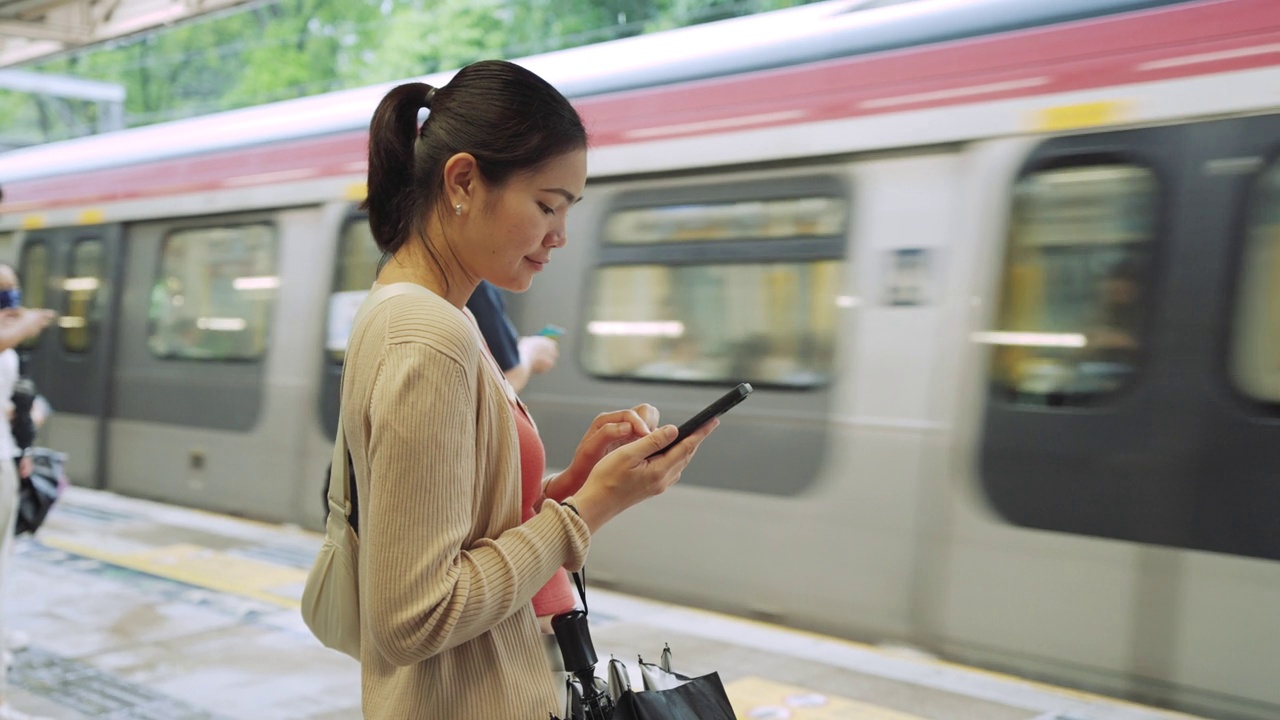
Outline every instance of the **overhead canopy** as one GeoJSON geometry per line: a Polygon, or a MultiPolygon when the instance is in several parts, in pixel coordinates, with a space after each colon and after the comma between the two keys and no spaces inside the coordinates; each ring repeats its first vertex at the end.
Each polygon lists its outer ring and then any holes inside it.
{"type": "Polygon", "coordinates": [[[93,44],[176,23],[207,13],[242,4],[249,0],[0,0],[0,68],[26,62],[74,48],[93,44]]]}

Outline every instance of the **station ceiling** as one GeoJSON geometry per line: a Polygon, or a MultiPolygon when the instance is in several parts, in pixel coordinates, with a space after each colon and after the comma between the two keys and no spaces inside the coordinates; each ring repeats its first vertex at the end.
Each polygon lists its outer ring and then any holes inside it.
{"type": "Polygon", "coordinates": [[[95,44],[187,20],[200,15],[242,4],[251,0],[0,0],[0,68],[34,60],[78,47],[95,44]]]}

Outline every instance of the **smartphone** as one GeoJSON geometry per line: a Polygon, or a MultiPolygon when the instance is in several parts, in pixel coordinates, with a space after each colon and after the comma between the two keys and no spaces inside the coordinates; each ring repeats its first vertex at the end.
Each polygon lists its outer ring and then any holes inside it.
{"type": "Polygon", "coordinates": [[[566,331],[565,328],[552,324],[548,324],[538,331],[537,335],[547,337],[553,340],[559,340],[560,337],[564,335],[566,331]]]}
{"type": "Polygon", "coordinates": [[[647,457],[651,458],[662,454],[667,450],[673,447],[711,420],[723,414],[745,400],[753,391],[753,387],[748,383],[742,383],[709,405],[678,428],[678,436],[667,446],[647,457]]]}

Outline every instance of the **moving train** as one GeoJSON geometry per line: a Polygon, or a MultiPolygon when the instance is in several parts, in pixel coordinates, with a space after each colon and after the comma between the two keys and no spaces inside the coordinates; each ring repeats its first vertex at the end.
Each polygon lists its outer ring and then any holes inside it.
{"type": "MultiPolygon", "coordinates": [[[[511,317],[525,334],[551,322],[566,327],[560,365],[525,389],[554,465],[564,463],[596,412],[650,401],[677,423],[741,380],[758,391],[727,418],[676,488],[616,520],[592,545],[592,578],[619,589],[865,640],[911,644],[953,659],[1225,718],[1280,718],[1280,470],[1280,4],[1272,0],[928,0],[902,4],[834,1],[521,59],[573,98],[592,134],[586,197],[570,216],[569,241],[529,292],[510,298],[511,317]]],[[[378,258],[361,213],[368,122],[385,84],[0,154],[0,249],[18,262],[29,305],[56,308],[59,324],[26,348],[29,371],[57,410],[43,441],[70,454],[73,482],[130,495],[318,529],[345,339],[378,258]]]]}

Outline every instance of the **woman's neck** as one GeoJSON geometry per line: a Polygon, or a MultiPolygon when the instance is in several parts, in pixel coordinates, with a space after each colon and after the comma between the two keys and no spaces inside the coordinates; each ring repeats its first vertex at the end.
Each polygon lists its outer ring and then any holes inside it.
{"type": "Polygon", "coordinates": [[[390,284],[400,282],[410,282],[427,288],[459,309],[463,308],[478,284],[478,280],[473,280],[459,267],[442,267],[442,263],[456,264],[456,258],[445,248],[433,247],[434,256],[426,250],[424,238],[414,237],[402,245],[377,275],[377,283],[390,284]]]}

